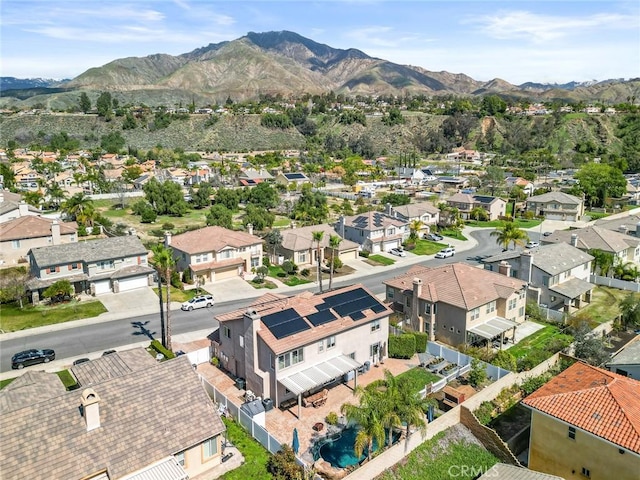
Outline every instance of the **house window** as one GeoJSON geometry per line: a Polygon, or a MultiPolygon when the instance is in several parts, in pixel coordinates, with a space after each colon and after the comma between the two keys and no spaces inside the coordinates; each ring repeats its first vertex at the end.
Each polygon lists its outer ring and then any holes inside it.
{"type": "Polygon", "coordinates": [[[318,342],[318,352],[321,353],[324,351],[324,340],[320,340],[322,341],[318,342]]]}
{"type": "Polygon", "coordinates": [[[290,352],[288,352],[278,357],[278,368],[283,369],[296,364],[300,363],[304,361],[303,348],[299,348],[290,352]]]}
{"type": "Polygon", "coordinates": [[[56,272],[56,267],[50,267],[47,269],[47,273],[49,274],[52,274],[56,272]]]}
{"type": "Polygon", "coordinates": [[[233,258],[233,251],[231,250],[226,250],[224,251],[218,252],[217,257],[218,255],[218,259],[222,260],[223,259],[228,259],[233,258]]]}
{"type": "Polygon", "coordinates": [[[275,369],[275,357],[270,352],[269,357],[271,371],[275,369]]]}
{"type": "Polygon", "coordinates": [[[568,427],[568,437],[575,440],[576,434],[576,432],[575,427],[570,427],[572,426],[568,427]]]}
{"type": "Polygon", "coordinates": [[[109,260],[107,261],[103,261],[97,262],[97,268],[101,270],[106,270],[115,268],[114,267],[114,262],[113,260],[109,260]]]}
{"type": "Polygon", "coordinates": [[[20,247],[20,240],[13,240],[12,243],[12,248],[15,249],[19,249],[20,247]]]}
{"type": "Polygon", "coordinates": [[[77,263],[73,263],[69,265],[69,270],[75,270],[79,269],[79,264],[77,263]]]}
{"type": "Polygon", "coordinates": [[[183,467],[185,467],[185,452],[181,452],[174,455],[175,460],[176,458],[177,463],[183,467]]]}
{"type": "Polygon", "coordinates": [[[257,268],[259,265],[260,267],[260,258],[258,257],[252,257],[251,260],[251,267],[253,268],[257,268]]]}
{"type": "Polygon", "coordinates": [[[298,257],[299,263],[307,263],[307,252],[299,252],[298,257]]]}
{"type": "Polygon", "coordinates": [[[582,475],[588,478],[590,478],[590,470],[584,467],[582,467],[582,475]]]}
{"type": "Polygon", "coordinates": [[[380,329],[380,320],[376,320],[371,323],[371,332],[374,332],[380,329]]]}
{"type": "Polygon", "coordinates": [[[239,344],[241,348],[244,348],[244,336],[240,335],[239,334],[238,340],[239,338],[239,344]]]}
{"type": "Polygon", "coordinates": [[[336,338],[335,336],[331,336],[327,338],[327,349],[329,349],[335,347],[336,343],[336,338]]]}
{"type": "Polygon", "coordinates": [[[394,297],[394,290],[392,289],[387,289],[387,290],[386,294],[388,299],[393,299],[394,297]]]}
{"type": "Polygon", "coordinates": [[[548,276],[543,276],[542,280],[543,286],[547,286],[546,287],[550,286],[550,277],[548,276]]]}
{"type": "Polygon", "coordinates": [[[515,308],[516,306],[517,299],[515,298],[508,300],[508,310],[511,310],[515,308]]]}
{"type": "Polygon", "coordinates": [[[472,321],[478,319],[480,316],[480,308],[478,307],[471,310],[470,314],[470,318],[472,321]]]}
{"type": "Polygon", "coordinates": [[[205,460],[210,458],[217,454],[217,439],[218,438],[214,437],[203,442],[203,457],[205,460]]]}
{"type": "Polygon", "coordinates": [[[523,306],[521,307],[520,308],[518,314],[521,318],[524,315],[525,311],[525,307],[523,306]]]}
{"type": "Polygon", "coordinates": [[[429,303],[425,304],[425,314],[429,314],[429,315],[433,313],[434,315],[437,314],[437,305],[435,304],[434,304],[429,303]]]}
{"type": "Polygon", "coordinates": [[[551,302],[555,302],[556,300],[556,296],[550,296],[550,300],[551,302]]]}
{"type": "Polygon", "coordinates": [[[231,337],[231,331],[229,327],[227,326],[223,326],[223,336],[230,339],[231,337]]]}
{"type": "Polygon", "coordinates": [[[488,314],[494,312],[496,309],[496,301],[492,301],[486,305],[486,313],[488,314]]]}
{"type": "Polygon", "coordinates": [[[387,235],[394,235],[395,233],[395,228],[389,228],[387,232],[387,235]]]}

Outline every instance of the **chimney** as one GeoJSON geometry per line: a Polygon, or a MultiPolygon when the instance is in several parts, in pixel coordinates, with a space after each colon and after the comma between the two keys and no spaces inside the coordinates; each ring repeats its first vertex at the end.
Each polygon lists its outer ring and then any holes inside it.
{"type": "Polygon", "coordinates": [[[572,234],[570,243],[572,246],[577,248],[578,246],[578,235],[576,234],[572,234]]]}
{"type": "Polygon", "coordinates": [[[419,277],[414,277],[412,282],[413,286],[413,292],[411,310],[411,321],[412,327],[418,331],[423,331],[419,315],[420,313],[419,309],[420,301],[420,297],[422,293],[422,281],[419,277]]]}
{"type": "Polygon", "coordinates": [[[20,217],[27,216],[29,213],[29,205],[23,200],[19,203],[18,208],[19,206],[19,215],[20,217]]]}
{"type": "Polygon", "coordinates": [[[53,245],[59,245],[61,242],[61,230],[60,225],[58,221],[54,219],[51,225],[52,246],[53,245]]]}
{"type": "Polygon", "coordinates": [[[533,254],[531,250],[525,250],[521,255],[521,272],[520,279],[529,283],[531,282],[532,271],[533,265],[533,254]]]}
{"type": "Polygon", "coordinates": [[[254,224],[250,223],[248,224],[247,225],[247,230],[250,235],[253,235],[253,225],[254,224]]]}
{"type": "Polygon", "coordinates": [[[100,418],[99,405],[100,399],[96,392],[91,388],[87,388],[82,392],[81,403],[83,415],[86,423],[87,431],[91,431],[101,427],[100,418]]]}
{"type": "Polygon", "coordinates": [[[339,219],[339,224],[338,222],[339,229],[339,233],[340,235],[344,240],[345,236],[345,219],[343,215],[341,215],[339,219]]]}
{"type": "Polygon", "coordinates": [[[172,237],[172,233],[169,231],[165,231],[164,236],[164,243],[165,247],[169,247],[171,244],[172,237]]]}
{"type": "Polygon", "coordinates": [[[390,216],[393,216],[393,208],[391,203],[386,203],[386,214],[390,216]]]}
{"type": "Polygon", "coordinates": [[[499,273],[508,277],[512,276],[511,275],[511,265],[506,261],[504,260],[499,263],[498,269],[498,273],[499,273]]]}

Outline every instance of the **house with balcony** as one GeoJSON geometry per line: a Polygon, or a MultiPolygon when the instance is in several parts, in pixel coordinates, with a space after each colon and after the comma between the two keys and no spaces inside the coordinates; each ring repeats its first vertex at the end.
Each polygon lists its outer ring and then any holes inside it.
{"type": "Polygon", "coordinates": [[[0,469],[5,479],[128,480],[154,479],[171,480],[185,480],[189,478],[219,478],[225,426],[186,355],[159,363],[142,348],[107,355],[70,368],[80,385],[79,389],[67,391],[57,374],[31,370],[0,390],[0,428],[3,433],[3,444],[0,450],[0,469]]]}
{"type": "MultiPolygon", "coordinates": [[[[330,236],[338,236],[335,230],[327,224],[299,227],[279,230],[282,236],[282,244],[276,248],[276,257],[280,257],[283,260],[291,260],[297,265],[302,268],[313,266],[317,266],[318,244],[313,238],[313,233],[319,231],[323,231],[323,236],[320,242],[320,261],[323,265],[326,259],[330,259],[332,254],[332,249],[330,246],[330,236]]],[[[336,255],[342,262],[358,259],[359,244],[348,240],[342,239],[336,250],[336,255]]]]}
{"type": "Polygon", "coordinates": [[[412,222],[417,221],[421,222],[422,226],[418,233],[420,237],[425,233],[430,233],[431,228],[438,224],[440,216],[440,210],[429,202],[417,202],[399,206],[386,205],[385,213],[389,216],[400,219],[411,225],[412,222]]]}
{"type": "Polygon", "coordinates": [[[28,257],[32,279],[27,284],[33,303],[37,303],[47,287],[60,280],[68,280],[73,286],[76,293],[88,293],[95,295],[112,292],[117,293],[153,285],[155,270],[148,265],[148,252],[136,236],[124,236],[32,248],[28,253],[28,257]]]}
{"type": "Polygon", "coordinates": [[[308,291],[289,297],[270,293],[256,300],[249,307],[215,316],[220,326],[213,341],[213,351],[225,369],[246,381],[246,389],[284,408],[297,404],[299,417],[304,399],[337,383],[353,380],[356,384],[358,370],[374,365],[387,357],[388,318],[391,311],[364,286],[358,284],[314,295],[308,291]]]}
{"type": "Polygon", "coordinates": [[[78,227],[76,222],[62,222],[38,216],[29,215],[13,219],[0,225],[0,265],[10,265],[20,262],[26,262],[29,250],[33,248],[76,242],[78,238],[77,231],[78,227]]]}
{"type": "Polygon", "coordinates": [[[535,216],[543,216],[548,220],[579,221],[584,214],[584,202],[581,198],[561,192],[554,191],[543,194],[529,197],[526,201],[526,210],[533,212],[535,216]]]}
{"type": "Polygon", "coordinates": [[[600,479],[637,479],[640,468],[640,382],[581,362],[576,362],[523,400],[522,404],[531,410],[531,420],[528,463],[530,469],[559,476],[567,480],[600,479]]]}
{"type": "Polygon", "coordinates": [[[440,341],[453,346],[466,344],[473,345],[486,343],[488,347],[491,341],[500,339],[500,345],[504,344],[506,339],[513,339],[517,326],[525,321],[525,311],[527,283],[507,275],[477,268],[464,263],[455,263],[438,267],[414,266],[405,273],[383,282],[386,287],[386,301],[392,303],[392,309],[405,314],[406,322],[413,330],[428,333],[430,341],[440,341]]]}
{"type": "Polygon", "coordinates": [[[217,226],[211,226],[173,236],[169,231],[165,235],[165,245],[173,250],[177,268],[180,273],[189,268],[193,278],[203,285],[227,278],[241,276],[262,264],[263,248],[263,240],[254,235],[251,226],[248,232],[231,230],[217,226]]]}
{"type": "Polygon", "coordinates": [[[590,302],[594,285],[590,283],[590,276],[594,257],[579,249],[566,243],[543,245],[533,249],[521,251],[509,250],[483,260],[485,269],[523,280],[528,283],[528,300],[537,304],[545,305],[549,308],[569,313],[581,308],[590,302]]]}
{"type": "Polygon", "coordinates": [[[458,192],[447,199],[446,204],[451,207],[458,209],[462,218],[465,220],[471,219],[472,211],[476,208],[480,208],[486,211],[489,221],[497,220],[505,215],[506,211],[506,202],[503,198],[480,195],[458,192]]]}
{"type": "Polygon", "coordinates": [[[403,242],[409,235],[409,223],[404,220],[390,216],[384,213],[375,211],[371,211],[358,215],[345,217],[341,216],[335,227],[335,231],[343,238],[359,244],[363,250],[373,253],[387,252],[392,249],[401,247],[403,242]]]}

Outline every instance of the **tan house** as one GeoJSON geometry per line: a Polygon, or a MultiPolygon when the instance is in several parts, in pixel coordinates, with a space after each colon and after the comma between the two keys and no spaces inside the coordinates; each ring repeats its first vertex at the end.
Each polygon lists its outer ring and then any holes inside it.
{"type": "Polygon", "coordinates": [[[584,202],[581,198],[561,192],[554,191],[540,195],[532,196],[527,199],[526,204],[526,209],[533,212],[537,216],[543,216],[548,220],[579,221],[584,214],[584,202]]]}
{"type": "Polygon", "coordinates": [[[0,224],[20,217],[23,217],[28,215],[35,216],[39,216],[43,213],[40,209],[26,203],[21,195],[3,189],[0,193],[0,224]]]}
{"type": "Polygon", "coordinates": [[[304,397],[352,378],[357,382],[357,370],[376,364],[387,356],[388,318],[391,311],[361,284],[351,286],[315,295],[307,291],[291,297],[267,293],[247,308],[215,316],[219,323],[218,338],[213,340],[213,348],[223,367],[233,374],[246,380],[246,388],[264,398],[270,398],[276,406],[288,403],[302,405],[304,397]]]}
{"type": "Polygon", "coordinates": [[[310,183],[310,180],[304,173],[300,172],[282,172],[277,175],[275,179],[275,183],[287,186],[295,185],[299,189],[303,183],[310,183]]]}
{"type": "Polygon", "coordinates": [[[78,225],[74,222],[61,223],[57,220],[53,220],[37,216],[23,216],[0,224],[0,265],[12,265],[21,260],[25,262],[28,252],[32,248],[76,242],[78,238],[77,233],[78,225]]]}
{"type": "Polygon", "coordinates": [[[476,208],[480,208],[486,211],[490,221],[496,220],[505,215],[506,211],[506,201],[498,197],[485,196],[481,195],[476,195],[459,192],[448,198],[446,202],[448,206],[458,209],[463,219],[468,220],[471,218],[471,212],[476,208]]]}
{"type": "Polygon", "coordinates": [[[528,467],[534,470],[560,476],[568,480],[598,479],[637,479],[640,471],[640,382],[581,362],[577,362],[555,377],[521,402],[532,411],[528,467]]]}
{"type": "Polygon", "coordinates": [[[67,391],[56,373],[27,372],[0,391],[0,429],[3,433],[3,442],[0,451],[0,469],[4,479],[122,480],[143,479],[184,480],[209,472],[209,478],[216,478],[215,467],[221,463],[222,437],[225,427],[186,356],[158,363],[143,348],[108,355],[72,368],[80,384],[80,389],[67,391]]]}
{"type": "Polygon", "coordinates": [[[386,205],[385,213],[392,217],[398,218],[410,224],[415,221],[419,221],[422,223],[422,227],[418,233],[420,236],[424,233],[430,233],[430,228],[438,224],[440,216],[440,210],[432,204],[428,202],[417,202],[399,206],[386,205]]]}
{"type": "Polygon", "coordinates": [[[516,327],[525,320],[525,311],[527,283],[509,276],[477,268],[464,263],[456,263],[438,267],[414,266],[405,273],[383,282],[386,286],[386,301],[391,302],[394,310],[405,314],[406,321],[415,331],[428,332],[430,341],[439,341],[455,346],[466,344],[478,344],[498,339],[504,344],[505,338],[513,338],[516,327]]]}
{"type": "Polygon", "coordinates": [[[393,217],[381,212],[372,211],[358,215],[346,217],[342,215],[335,226],[335,230],[341,237],[359,244],[363,249],[373,253],[387,252],[392,249],[401,247],[403,242],[409,235],[409,226],[407,221],[393,217]]]}
{"type": "Polygon", "coordinates": [[[231,230],[217,226],[211,226],[173,236],[169,233],[165,234],[165,246],[173,248],[178,271],[183,272],[187,269],[191,270],[194,280],[196,277],[201,285],[224,279],[242,275],[261,265],[263,253],[263,240],[253,234],[251,227],[248,232],[231,230]]]}
{"type": "MultiPolygon", "coordinates": [[[[316,266],[318,253],[317,242],[313,240],[313,232],[322,231],[324,236],[320,242],[320,259],[321,263],[331,258],[330,236],[338,236],[332,227],[326,224],[286,229],[281,230],[282,240],[282,244],[277,249],[277,255],[281,257],[285,260],[289,259],[293,260],[295,264],[301,267],[316,266]]],[[[348,240],[342,239],[336,251],[337,256],[343,261],[353,260],[358,258],[358,244],[348,240]]]]}

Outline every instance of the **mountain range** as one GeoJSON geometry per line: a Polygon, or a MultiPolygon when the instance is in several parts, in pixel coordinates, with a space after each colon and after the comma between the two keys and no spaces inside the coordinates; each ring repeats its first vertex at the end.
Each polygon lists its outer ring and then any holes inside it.
{"type": "Polygon", "coordinates": [[[500,94],[506,96],[544,100],[622,102],[632,96],[640,98],[640,79],[626,80],[622,79],[599,82],[572,82],[561,85],[530,82],[520,85],[514,85],[497,78],[487,82],[478,81],[463,73],[435,72],[420,67],[403,65],[372,57],[357,49],[336,49],[288,31],[259,33],[251,32],[238,39],[205,46],[177,56],[162,54],[118,59],[99,67],[92,68],[71,80],[55,82],[41,79],[34,80],[37,90],[32,96],[24,92],[28,81],[5,77],[1,78],[2,94],[0,101],[5,105],[19,101],[51,103],[69,101],[77,102],[78,91],[96,92],[108,91],[125,102],[143,102],[149,105],[194,101],[198,104],[257,98],[261,95],[280,95],[285,98],[295,97],[305,93],[318,94],[332,92],[348,95],[443,95],[447,94],[468,95],[500,94]],[[51,99],[43,89],[43,82],[56,89],[51,99]],[[12,95],[13,89],[22,89],[22,95],[12,95]]]}

